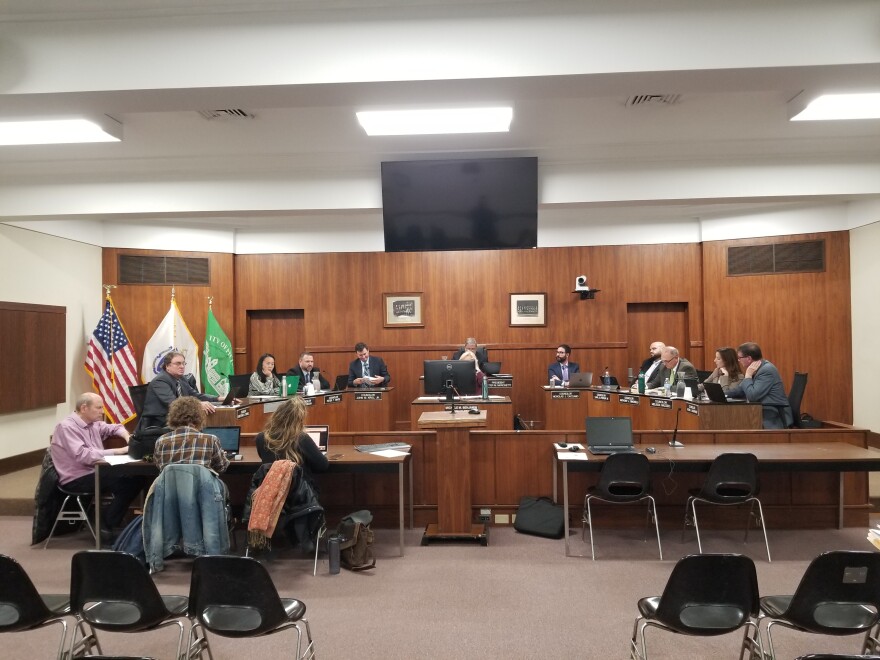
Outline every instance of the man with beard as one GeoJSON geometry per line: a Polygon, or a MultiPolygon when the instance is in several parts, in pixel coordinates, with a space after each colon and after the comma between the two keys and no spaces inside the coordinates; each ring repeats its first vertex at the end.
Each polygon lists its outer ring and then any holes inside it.
{"type": "Polygon", "coordinates": [[[580,372],[578,363],[570,362],[569,359],[571,351],[571,347],[565,343],[557,347],[556,354],[556,361],[548,366],[548,381],[551,386],[560,384],[567,387],[570,379],[570,374],[580,372]]]}

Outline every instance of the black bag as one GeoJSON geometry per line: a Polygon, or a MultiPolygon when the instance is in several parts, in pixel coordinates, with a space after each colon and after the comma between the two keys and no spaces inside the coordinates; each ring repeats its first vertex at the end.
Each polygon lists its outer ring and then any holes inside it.
{"type": "Polygon", "coordinates": [[[336,533],[340,540],[340,555],[341,565],[350,570],[357,571],[372,569],[376,563],[371,547],[373,543],[374,535],[369,526],[372,521],[372,514],[367,510],[360,510],[345,517],[341,520],[336,533]]]}
{"type": "Polygon", "coordinates": [[[560,539],[564,537],[564,516],[562,506],[553,503],[551,498],[526,496],[521,499],[513,527],[519,532],[554,539],[560,539]]]}
{"type": "Polygon", "coordinates": [[[152,426],[138,431],[129,438],[128,455],[137,460],[146,459],[151,459],[154,453],[156,441],[164,434],[171,432],[170,427],[164,427],[152,426]]]}

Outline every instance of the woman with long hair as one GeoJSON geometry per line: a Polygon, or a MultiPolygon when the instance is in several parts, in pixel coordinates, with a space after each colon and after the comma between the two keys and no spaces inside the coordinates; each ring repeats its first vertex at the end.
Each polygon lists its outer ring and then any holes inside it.
{"type": "Polygon", "coordinates": [[[308,408],[301,396],[294,396],[284,401],[275,411],[266,424],[264,431],[256,436],[255,440],[257,449],[262,461],[268,463],[283,459],[290,460],[301,466],[307,479],[313,484],[312,474],[326,471],[329,465],[327,457],[320,450],[311,437],[304,433],[305,420],[308,408]]]}
{"type": "Polygon", "coordinates": [[[276,371],[274,354],[265,353],[260,356],[255,372],[250,376],[248,396],[269,396],[280,394],[281,383],[276,371]]]}
{"type": "Polygon", "coordinates": [[[714,362],[715,366],[714,370],[704,382],[710,382],[720,384],[725,392],[737,385],[744,379],[744,375],[740,367],[736,352],[732,347],[722,347],[716,349],[714,362]]]}

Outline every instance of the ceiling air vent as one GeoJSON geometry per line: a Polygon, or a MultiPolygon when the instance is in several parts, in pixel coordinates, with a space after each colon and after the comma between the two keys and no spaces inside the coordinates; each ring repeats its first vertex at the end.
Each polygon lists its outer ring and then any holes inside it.
{"type": "Polygon", "coordinates": [[[625,105],[629,107],[660,106],[668,106],[677,104],[681,97],[681,94],[641,94],[631,96],[627,99],[625,105]]]}
{"type": "Polygon", "coordinates": [[[825,271],[824,253],[825,245],[823,240],[817,241],[804,241],[729,247],[727,253],[728,276],[776,274],[806,272],[821,272],[825,271]]]}
{"type": "Polygon", "coordinates": [[[234,109],[202,110],[198,111],[201,116],[207,120],[214,120],[247,119],[251,119],[255,118],[255,115],[243,109],[234,109]]]}

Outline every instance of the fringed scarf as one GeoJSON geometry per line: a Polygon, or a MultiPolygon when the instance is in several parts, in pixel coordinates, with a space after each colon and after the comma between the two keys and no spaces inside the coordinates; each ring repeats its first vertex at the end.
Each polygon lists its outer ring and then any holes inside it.
{"type": "Polygon", "coordinates": [[[278,460],[273,463],[260,486],[254,491],[250,518],[248,526],[248,546],[256,549],[268,547],[290,488],[295,462],[288,460],[278,460]]]}

